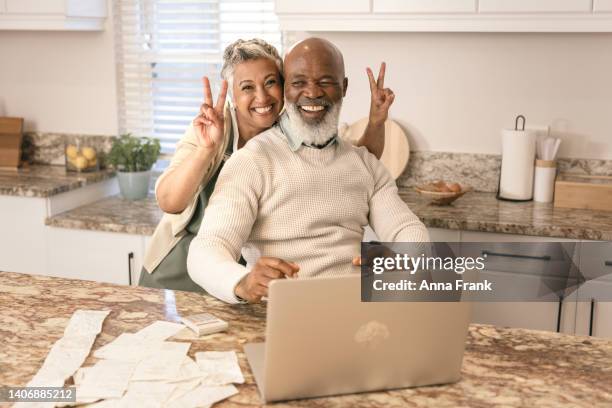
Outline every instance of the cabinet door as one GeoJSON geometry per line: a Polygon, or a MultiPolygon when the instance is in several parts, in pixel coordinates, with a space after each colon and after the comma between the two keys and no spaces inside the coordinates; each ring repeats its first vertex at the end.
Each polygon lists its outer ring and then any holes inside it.
{"type": "MultiPolygon", "coordinates": [[[[559,299],[553,292],[566,287],[568,282],[567,269],[559,266],[564,258],[563,251],[554,243],[562,242],[567,251],[572,251],[572,257],[576,260],[580,242],[566,239],[505,234],[461,231],[461,241],[484,243],[479,247],[487,252],[487,264],[489,268],[480,275],[479,280],[487,278],[496,283],[498,288],[509,290],[513,284],[515,293],[532,290],[531,296],[525,296],[526,299],[541,298],[545,292],[550,299],[544,302],[521,301],[505,302],[485,302],[475,303],[473,307],[473,322],[534,329],[556,331],[558,325],[561,332],[573,333],[575,329],[576,303],[576,294],[566,295],[566,299],[559,299]],[[518,244],[511,247],[501,244],[509,242],[518,244]]],[[[482,253],[465,253],[470,256],[482,256],[482,253]]],[[[474,250],[468,246],[463,246],[466,251],[474,250]]]]}
{"type": "MultiPolygon", "coordinates": [[[[490,324],[500,326],[540,330],[557,331],[558,327],[560,332],[571,333],[575,332],[573,322],[569,319],[564,320],[564,315],[571,312],[575,314],[575,302],[572,298],[564,301],[530,302],[513,301],[509,302],[472,302],[472,322],[490,324]]],[[[485,271],[480,274],[479,281],[488,280],[497,288],[507,288],[517,281],[513,274],[491,271],[485,271]]],[[[522,276],[521,281],[521,290],[533,290],[534,297],[538,291],[543,289],[539,278],[522,276]],[[533,284],[527,288],[524,284],[525,280],[533,278],[533,284]]]]}
{"type": "Polygon", "coordinates": [[[43,198],[10,196],[0,195],[0,271],[36,274],[46,274],[46,264],[44,255],[46,251],[45,228],[44,224],[47,213],[47,199],[43,198]]]}
{"type": "Polygon", "coordinates": [[[6,0],[6,7],[7,13],[22,14],[65,14],[65,0],[47,0],[43,1],[37,0],[6,0]]]}
{"type": "Polygon", "coordinates": [[[612,0],[594,0],[593,7],[594,12],[612,12],[612,0]]]}
{"type": "Polygon", "coordinates": [[[370,13],[370,0],[336,0],[332,1],[326,0],[311,0],[307,1],[299,0],[275,0],[275,13],[303,13],[310,14],[314,13],[318,14],[329,13],[370,13]]]}
{"type": "Polygon", "coordinates": [[[480,0],[478,4],[478,11],[488,13],[520,13],[524,12],[528,13],[549,12],[591,12],[591,0],[480,0]]]}
{"type": "Polygon", "coordinates": [[[0,13],[5,13],[6,11],[6,0],[0,0],[0,13]]]}
{"type": "Polygon", "coordinates": [[[465,13],[476,12],[476,0],[373,0],[373,12],[388,13],[400,12],[407,13],[465,13]]]}
{"type": "Polygon", "coordinates": [[[576,334],[612,338],[612,242],[600,242],[586,241],[582,244],[580,260],[580,271],[587,280],[578,290],[578,306],[576,324],[576,334]]]}
{"type": "Polygon", "coordinates": [[[137,271],[141,269],[143,250],[143,236],[118,233],[47,227],[48,250],[48,274],[52,276],[89,280],[126,285],[130,283],[137,284],[137,271]]]}

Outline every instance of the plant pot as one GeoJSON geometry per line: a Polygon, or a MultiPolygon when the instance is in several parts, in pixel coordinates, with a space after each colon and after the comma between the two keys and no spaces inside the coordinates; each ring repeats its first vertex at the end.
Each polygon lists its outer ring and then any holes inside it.
{"type": "Polygon", "coordinates": [[[118,171],[117,174],[121,195],[128,200],[137,200],[146,198],[148,194],[151,175],[151,171],[135,172],[124,172],[118,171]]]}

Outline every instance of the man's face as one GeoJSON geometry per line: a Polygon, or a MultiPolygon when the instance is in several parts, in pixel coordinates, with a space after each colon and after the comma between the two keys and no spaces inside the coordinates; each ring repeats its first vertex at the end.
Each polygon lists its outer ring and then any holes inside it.
{"type": "Polygon", "coordinates": [[[284,69],[285,73],[285,98],[287,103],[294,104],[305,123],[313,125],[323,121],[335,104],[340,103],[345,94],[347,82],[343,75],[343,69],[333,55],[323,50],[312,49],[312,51],[301,53],[286,60],[284,69]]]}

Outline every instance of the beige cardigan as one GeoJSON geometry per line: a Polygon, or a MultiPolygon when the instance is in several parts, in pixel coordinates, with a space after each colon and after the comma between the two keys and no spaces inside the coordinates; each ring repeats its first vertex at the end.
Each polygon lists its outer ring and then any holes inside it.
{"type": "MultiPolygon", "coordinates": [[[[204,175],[196,192],[187,206],[181,213],[175,214],[164,213],[163,217],[154,232],[145,252],[143,263],[144,269],[150,273],[155,269],[186,233],[186,228],[195,210],[199,195],[201,191],[218,169],[229,142],[232,126],[235,126],[235,120],[231,112],[231,107],[228,101],[224,108],[225,125],[223,143],[219,144],[215,153],[204,175]]],[[[173,169],[180,165],[198,146],[198,138],[192,123],[188,128],[178,144],[169,166],[164,171],[157,181],[155,187],[156,192],[160,181],[173,169]]]]}

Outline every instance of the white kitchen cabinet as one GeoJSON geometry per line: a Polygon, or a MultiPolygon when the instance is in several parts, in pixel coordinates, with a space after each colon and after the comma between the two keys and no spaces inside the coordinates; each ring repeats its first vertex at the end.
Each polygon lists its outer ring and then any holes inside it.
{"type": "Polygon", "coordinates": [[[332,1],[326,0],[311,0],[307,1],[299,0],[275,0],[275,12],[278,13],[370,13],[370,0],[336,0],[332,1]]]}
{"type": "Polygon", "coordinates": [[[45,235],[45,219],[51,216],[70,209],[93,202],[118,192],[118,185],[114,178],[77,189],[44,198],[38,197],[31,197],[0,195],[0,271],[4,271],[37,274],[47,274],[47,266],[45,256],[47,249],[47,241],[45,235]]]}
{"type": "MultiPolygon", "coordinates": [[[[576,313],[576,294],[559,301],[533,302],[477,302],[472,305],[472,321],[476,323],[485,323],[503,326],[555,331],[559,328],[559,332],[574,333],[576,313]]],[[[570,239],[481,232],[461,231],[461,242],[495,243],[512,242],[525,244],[518,251],[526,251],[525,255],[530,258],[511,257],[507,258],[508,265],[513,262],[515,271],[522,273],[529,272],[533,273],[533,284],[534,296],[541,288],[541,278],[534,275],[544,268],[547,255],[554,259],[556,254],[540,253],[534,253],[548,250],[543,243],[552,242],[564,242],[579,245],[579,241],[570,239]],[[530,247],[531,242],[541,243],[541,245],[530,247]]],[[[506,287],[513,284],[511,269],[506,266],[501,270],[489,270],[484,272],[480,278],[496,279],[498,284],[506,287]]],[[[566,283],[563,276],[549,278],[562,286],[566,283]]],[[[527,283],[530,276],[521,276],[521,282],[527,283]]],[[[522,254],[512,252],[514,256],[522,254]]],[[[474,257],[481,254],[469,254],[474,257]]],[[[500,252],[492,249],[492,253],[500,252]]],[[[503,263],[503,255],[499,257],[503,263]]],[[[529,290],[529,287],[521,290],[529,290]]]]}
{"type": "Polygon", "coordinates": [[[612,32],[612,0],[401,0],[372,0],[370,9],[369,2],[359,0],[354,2],[345,0],[336,2],[315,0],[310,2],[294,0],[276,0],[276,10],[281,31],[333,32],[337,31],[354,32],[612,32]]]}
{"type": "Polygon", "coordinates": [[[411,13],[461,13],[476,12],[477,8],[476,4],[476,0],[373,0],[373,11],[383,13],[394,13],[398,12],[411,13]]]}
{"type": "Polygon", "coordinates": [[[4,7],[4,11],[0,16],[0,30],[62,30],[95,31],[104,29],[104,23],[107,16],[107,0],[0,0],[0,8],[4,7]]]}
{"type": "Polygon", "coordinates": [[[612,0],[594,0],[593,7],[593,11],[597,13],[598,12],[612,12],[612,0]]]}
{"type": "Polygon", "coordinates": [[[600,242],[586,241],[582,244],[580,259],[580,270],[588,281],[578,289],[578,299],[576,325],[576,334],[612,338],[612,242],[600,242]]]}
{"type": "Polygon", "coordinates": [[[591,13],[592,0],[479,0],[478,7],[478,11],[482,13],[546,13],[569,12],[578,12],[591,13]]]}
{"type": "Polygon", "coordinates": [[[6,0],[0,0],[0,14],[6,12],[6,0]]]}
{"type": "Polygon", "coordinates": [[[48,267],[47,275],[75,279],[79,279],[126,285],[130,284],[137,285],[144,252],[145,236],[112,232],[69,229],[54,227],[47,227],[46,234],[48,245],[47,259],[48,267]]]}

